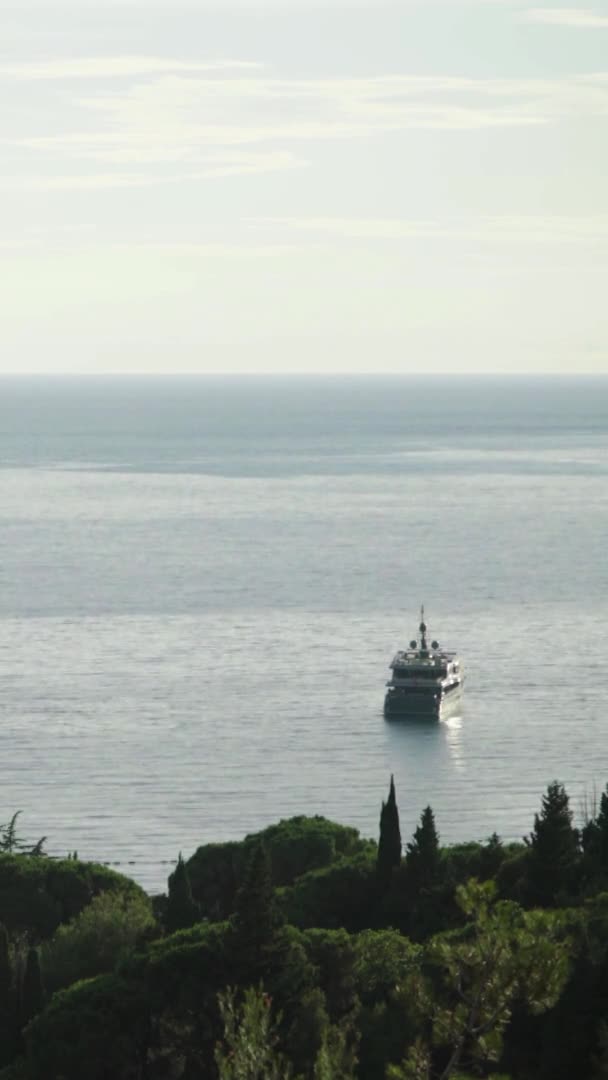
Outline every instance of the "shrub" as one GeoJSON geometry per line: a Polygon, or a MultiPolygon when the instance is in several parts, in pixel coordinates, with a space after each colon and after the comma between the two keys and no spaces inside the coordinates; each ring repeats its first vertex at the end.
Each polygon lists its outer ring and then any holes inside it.
{"type": "Polygon", "coordinates": [[[133,950],[144,938],[154,933],[155,925],[150,902],[145,896],[107,892],[99,895],[70,923],[60,926],[53,937],[43,946],[42,963],[46,987],[49,992],[64,988],[77,981],[113,971],[122,955],[133,950]]]}

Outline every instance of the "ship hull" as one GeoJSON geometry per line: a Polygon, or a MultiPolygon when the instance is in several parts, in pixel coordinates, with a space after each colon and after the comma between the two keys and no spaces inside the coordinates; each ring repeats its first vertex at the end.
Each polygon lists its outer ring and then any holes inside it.
{"type": "Polygon", "coordinates": [[[388,691],[385,698],[384,709],[385,717],[393,719],[442,719],[454,713],[461,702],[462,690],[460,683],[448,688],[432,687],[423,689],[415,688],[393,688],[388,691]]]}

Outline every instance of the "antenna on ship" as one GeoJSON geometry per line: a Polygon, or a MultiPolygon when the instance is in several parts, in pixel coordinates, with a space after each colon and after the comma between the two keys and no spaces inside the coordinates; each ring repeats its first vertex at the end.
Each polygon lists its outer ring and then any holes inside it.
{"type": "Polygon", "coordinates": [[[421,605],[421,619],[419,627],[420,635],[421,635],[420,650],[424,653],[428,652],[428,649],[426,637],[426,632],[427,628],[424,619],[424,605],[421,605]]]}

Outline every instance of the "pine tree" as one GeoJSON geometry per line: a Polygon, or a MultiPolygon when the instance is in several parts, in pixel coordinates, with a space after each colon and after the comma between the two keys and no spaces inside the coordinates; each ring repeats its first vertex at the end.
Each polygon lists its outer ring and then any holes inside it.
{"type": "Polygon", "coordinates": [[[420,825],[415,830],[412,841],[407,844],[406,864],[409,870],[415,877],[418,884],[429,884],[436,878],[439,860],[439,840],[432,808],[428,805],[422,813],[420,825]]]}
{"type": "Polygon", "coordinates": [[[4,824],[0,825],[0,851],[12,854],[23,854],[39,856],[44,854],[44,844],[47,838],[45,836],[39,839],[35,845],[24,842],[17,832],[17,820],[22,811],[17,811],[13,815],[9,822],[4,824]]]}
{"type": "Polygon", "coordinates": [[[40,964],[38,948],[30,948],[27,953],[25,969],[23,979],[21,998],[21,1021],[23,1027],[44,1008],[45,995],[40,964]]]}
{"type": "Polygon", "coordinates": [[[551,905],[559,891],[567,892],[572,882],[573,874],[579,855],[579,834],[572,824],[572,813],[569,807],[569,798],[562,783],[555,781],[548,785],[547,792],[542,799],[541,813],[535,815],[533,831],[527,841],[531,849],[531,860],[530,877],[535,901],[543,906],[551,905]]]}
{"type": "Polygon", "coordinates": [[[170,934],[181,929],[187,929],[200,920],[200,912],[199,905],[193,898],[188,870],[180,852],[177,865],[175,869],[168,879],[168,898],[166,920],[166,927],[170,934]]]}
{"type": "MultiPolygon", "coordinates": [[[[410,989],[415,994],[419,1033],[401,1065],[388,1065],[387,1080],[455,1080],[490,1075],[499,1080],[494,1068],[502,1058],[505,1040],[514,1009],[522,1020],[527,1010],[538,1016],[557,1004],[570,977],[573,943],[565,932],[565,920],[553,912],[523,910],[517,904],[500,902],[495,882],[480,883],[473,879],[456,889],[455,900],[467,922],[460,928],[433,937],[424,944],[420,970],[410,989]]],[[[588,1077],[587,1070],[567,1075],[588,1077]]],[[[527,1046],[515,1039],[515,1046],[527,1046]]]]}
{"type": "Polygon", "coordinates": [[[277,1046],[279,1040],[278,1027],[282,1019],[280,1015],[272,1017],[271,998],[260,989],[250,987],[245,990],[242,1003],[238,1003],[236,991],[230,988],[218,995],[220,1013],[224,1026],[223,1040],[217,1044],[214,1056],[220,1080],[290,1080],[292,1072],[289,1062],[279,1050],[277,1046]]]}
{"type": "Polygon", "coordinates": [[[402,850],[399,816],[393,775],[391,775],[389,794],[387,802],[382,804],[380,819],[380,827],[377,860],[377,869],[378,877],[382,884],[387,886],[390,882],[394,868],[400,865],[402,850]]]}

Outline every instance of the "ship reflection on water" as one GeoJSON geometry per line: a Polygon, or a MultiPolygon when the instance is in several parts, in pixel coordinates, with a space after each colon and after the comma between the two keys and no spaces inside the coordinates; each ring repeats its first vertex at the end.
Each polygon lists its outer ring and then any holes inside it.
{"type": "Polygon", "coordinates": [[[464,771],[465,767],[465,760],[463,738],[463,723],[462,716],[458,715],[447,719],[441,722],[441,726],[445,729],[447,745],[455,768],[459,771],[464,771]]]}
{"type": "Polygon", "coordinates": [[[411,715],[407,721],[385,717],[385,729],[390,757],[391,769],[397,773],[401,772],[400,764],[407,774],[414,763],[416,771],[420,770],[424,774],[428,768],[432,775],[440,770],[442,760],[446,765],[448,759],[451,766],[459,772],[465,771],[466,765],[463,715],[462,713],[443,719],[439,719],[425,715],[411,715]]]}

